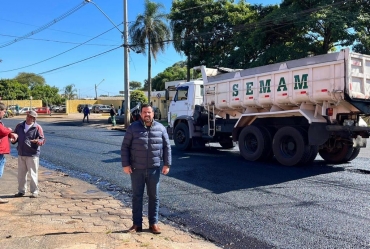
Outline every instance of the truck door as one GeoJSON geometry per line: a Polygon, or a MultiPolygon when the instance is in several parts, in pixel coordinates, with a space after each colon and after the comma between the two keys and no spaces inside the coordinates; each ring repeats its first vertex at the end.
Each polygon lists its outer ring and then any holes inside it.
{"type": "Polygon", "coordinates": [[[171,114],[170,118],[171,118],[170,122],[173,123],[173,122],[177,117],[182,116],[192,116],[191,103],[191,94],[189,94],[189,87],[187,86],[179,86],[177,89],[174,99],[171,102],[170,110],[171,114]]]}

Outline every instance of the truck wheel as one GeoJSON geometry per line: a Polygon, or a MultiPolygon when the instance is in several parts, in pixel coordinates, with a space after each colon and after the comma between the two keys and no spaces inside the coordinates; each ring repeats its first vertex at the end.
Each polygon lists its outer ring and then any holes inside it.
{"type": "Polygon", "coordinates": [[[230,137],[228,140],[224,140],[221,142],[218,143],[222,146],[223,149],[231,149],[235,147],[235,142],[233,142],[233,141],[230,137]]]}
{"type": "Polygon", "coordinates": [[[308,156],[303,159],[302,162],[304,164],[310,164],[314,161],[317,156],[318,152],[318,146],[316,145],[312,145],[310,146],[309,147],[309,152],[308,156]]]}
{"type": "Polygon", "coordinates": [[[191,149],[192,143],[191,139],[189,136],[189,129],[187,125],[183,123],[179,123],[175,128],[174,133],[174,142],[177,148],[181,150],[187,150],[191,149]]]}
{"type": "Polygon", "coordinates": [[[340,143],[340,147],[334,148],[328,149],[330,148],[325,148],[318,151],[320,155],[326,162],[335,164],[347,162],[351,157],[353,152],[353,148],[352,145],[349,145],[344,143],[340,143]]]}
{"type": "Polygon", "coordinates": [[[239,136],[238,140],[240,153],[246,160],[252,161],[256,161],[260,159],[268,154],[269,148],[271,148],[271,143],[267,134],[266,135],[267,131],[258,127],[254,126],[246,126],[242,131],[239,136]]]}
{"type": "Polygon", "coordinates": [[[293,127],[283,127],[277,131],[274,137],[273,142],[273,146],[272,144],[274,154],[278,162],[284,165],[289,166],[293,166],[301,162],[304,156],[306,155],[307,151],[305,140],[303,136],[302,132],[293,127]]]}
{"type": "Polygon", "coordinates": [[[359,154],[360,150],[360,148],[353,148],[353,151],[351,155],[347,161],[351,161],[355,159],[359,154]]]}

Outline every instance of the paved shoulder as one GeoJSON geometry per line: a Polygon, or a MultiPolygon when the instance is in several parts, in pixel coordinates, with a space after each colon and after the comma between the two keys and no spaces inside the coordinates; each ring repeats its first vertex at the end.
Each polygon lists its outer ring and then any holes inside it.
{"type": "MultiPolygon", "coordinates": [[[[89,248],[182,248],[203,248],[218,248],[217,246],[194,235],[165,224],[161,224],[162,235],[153,235],[148,230],[135,234],[125,233],[132,224],[131,215],[131,209],[105,192],[101,191],[95,186],[78,179],[70,177],[63,173],[40,167],[39,178],[40,198],[29,198],[29,192],[26,197],[16,198],[12,197],[17,188],[17,177],[16,158],[8,157],[4,174],[0,181],[0,198],[7,198],[10,203],[0,204],[0,217],[1,221],[0,232],[0,243],[2,249],[9,248],[41,248],[45,249],[52,248],[76,248],[80,249],[89,248]]],[[[144,223],[144,228],[149,225],[144,223]]]]}

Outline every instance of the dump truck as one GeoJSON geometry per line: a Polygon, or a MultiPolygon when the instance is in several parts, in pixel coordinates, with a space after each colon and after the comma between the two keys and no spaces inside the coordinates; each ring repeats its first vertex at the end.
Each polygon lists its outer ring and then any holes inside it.
{"type": "Polygon", "coordinates": [[[280,164],[288,166],[310,164],[318,154],[328,163],[337,164],[348,162],[356,158],[361,148],[365,147],[370,130],[364,119],[370,115],[370,56],[352,52],[347,48],[337,52],[242,70],[222,69],[214,69],[203,66],[195,67],[202,72],[202,79],[179,84],[166,92],[166,99],[170,100],[170,92],[174,91],[173,97],[169,103],[167,131],[178,149],[187,150],[210,143],[218,143],[225,149],[233,148],[237,143],[241,154],[247,161],[258,161],[269,160],[275,157],[280,164]]]}

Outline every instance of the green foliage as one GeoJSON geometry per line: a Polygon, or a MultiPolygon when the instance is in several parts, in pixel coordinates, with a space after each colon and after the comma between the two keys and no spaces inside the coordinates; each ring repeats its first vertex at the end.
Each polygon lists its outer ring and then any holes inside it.
{"type": "MultiPolygon", "coordinates": [[[[136,102],[134,103],[140,102],[144,104],[144,103],[148,103],[148,100],[143,91],[139,90],[135,90],[130,93],[130,98],[131,102],[136,102]]],[[[133,107],[132,105],[131,108],[133,107]]]]}
{"type": "Polygon", "coordinates": [[[370,0],[364,0],[349,1],[333,0],[314,1],[310,0],[283,0],[280,5],[251,5],[242,0],[237,2],[232,0],[177,0],[173,2],[169,17],[176,51],[185,54],[188,58],[188,73],[192,67],[202,65],[209,67],[215,67],[219,66],[235,68],[247,68],[275,63],[315,55],[324,54],[335,50],[339,47],[354,45],[352,50],[364,53],[370,53],[370,0]]]}
{"type": "MultiPolygon", "coordinates": [[[[184,62],[179,62],[172,65],[173,66],[167,68],[162,72],[155,76],[152,80],[153,89],[160,91],[165,89],[165,82],[180,80],[186,80],[187,76],[187,72],[186,63],[184,62]]],[[[193,71],[191,71],[191,78],[196,78],[200,76],[200,73],[197,73],[193,71]]]]}
{"type": "Polygon", "coordinates": [[[46,84],[44,85],[37,85],[32,89],[31,94],[34,99],[41,99],[43,102],[43,106],[49,105],[52,104],[60,104],[62,103],[62,99],[60,95],[58,94],[59,90],[57,87],[52,87],[46,84]]]}
{"type": "Polygon", "coordinates": [[[73,84],[69,84],[71,85],[67,85],[64,89],[64,98],[68,100],[72,100],[78,97],[77,94],[77,89],[75,89],[75,85],[73,84]]]}
{"type": "Polygon", "coordinates": [[[142,87],[142,83],[137,81],[130,81],[129,84],[129,88],[130,90],[134,90],[138,89],[142,87]]]}
{"type": "Polygon", "coordinates": [[[29,99],[29,95],[30,97],[31,95],[30,91],[27,85],[19,83],[19,82],[13,79],[1,79],[0,82],[0,97],[1,95],[2,99],[17,100],[29,99]]]}
{"type": "Polygon", "coordinates": [[[31,90],[37,85],[44,85],[45,83],[45,79],[41,76],[34,73],[28,73],[22,72],[18,74],[14,79],[20,83],[26,85],[31,90]]]}
{"type": "Polygon", "coordinates": [[[137,16],[136,19],[129,28],[129,32],[133,45],[131,49],[142,52],[145,56],[146,52],[146,46],[148,49],[148,98],[150,102],[150,95],[152,87],[151,80],[151,55],[155,60],[157,55],[160,51],[164,52],[167,44],[171,37],[171,32],[169,28],[166,23],[167,21],[167,14],[161,11],[164,9],[164,5],[160,3],[154,3],[149,0],[145,0],[144,13],[137,16]]]}

